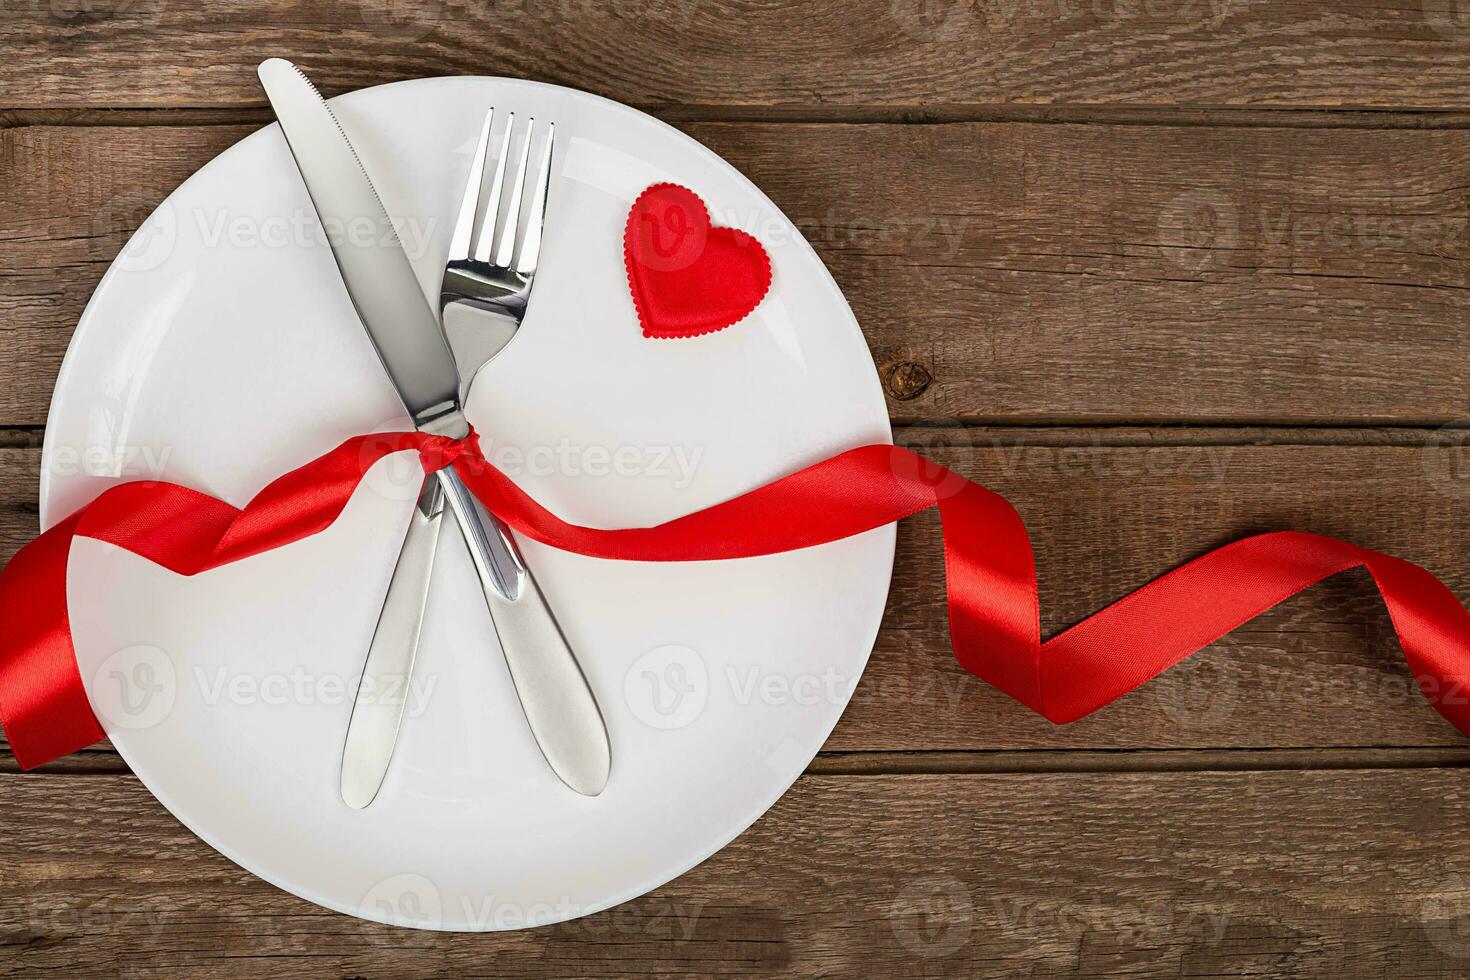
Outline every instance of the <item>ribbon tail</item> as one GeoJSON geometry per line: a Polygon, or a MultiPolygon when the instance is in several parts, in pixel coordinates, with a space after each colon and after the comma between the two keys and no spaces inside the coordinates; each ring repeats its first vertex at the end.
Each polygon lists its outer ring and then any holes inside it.
{"type": "Polygon", "coordinates": [[[952,646],[962,666],[1055,723],[1069,723],[1100,709],[1280,603],[1328,577],[1359,566],[1368,568],[1387,606],[1406,661],[1429,702],[1461,732],[1470,736],[1470,613],[1439,579],[1417,565],[1324,536],[1298,532],[1266,533],[1226,545],[1172,571],[1042,644],[1039,640],[1039,610],[1034,562],[1023,522],[1004,499],[972,484],[941,501],[952,646]]]}
{"type": "Polygon", "coordinates": [[[87,698],[72,644],[66,602],[66,583],[69,552],[81,515],[77,514],[46,532],[16,553],[0,577],[0,623],[5,623],[4,654],[0,656],[0,720],[20,768],[27,769],[83,748],[105,737],[87,698]]]}

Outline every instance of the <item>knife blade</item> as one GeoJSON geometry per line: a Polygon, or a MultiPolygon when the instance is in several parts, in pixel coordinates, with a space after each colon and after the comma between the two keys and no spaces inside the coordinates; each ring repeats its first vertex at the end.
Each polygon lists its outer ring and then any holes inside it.
{"type": "Polygon", "coordinates": [[[336,118],[308,78],[291,62],[272,58],[262,63],[257,72],[282,128],[320,220],[329,233],[332,253],[354,306],[398,394],[417,429],[459,439],[469,432],[459,401],[460,378],[444,330],[425,297],[389,217],[367,173],[336,118]]]}

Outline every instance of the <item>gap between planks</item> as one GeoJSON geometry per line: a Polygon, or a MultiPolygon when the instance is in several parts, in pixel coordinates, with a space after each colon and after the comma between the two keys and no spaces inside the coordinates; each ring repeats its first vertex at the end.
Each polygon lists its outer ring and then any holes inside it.
{"type": "MultiPolygon", "coordinates": [[[[1397,130],[1470,130],[1470,111],[1456,108],[1386,109],[1324,107],[1130,106],[1009,104],[880,106],[722,105],[654,104],[633,104],[637,108],[671,123],[875,124],[936,125],[963,123],[1026,123],[1046,125],[1397,130]]],[[[33,126],[154,126],[265,125],[275,120],[267,105],[242,107],[0,108],[0,129],[33,126]]]]}
{"type": "MultiPolygon", "coordinates": [[[[1319,426],[1286,423],[1220,426],[1083,423],[1061,421],[1055,424],[1010,424],[1000,421],[987,421],[917,424],[899,419],[890,420],[897,444],[919,441],[926,447],[1005,447],[1034,446],[1064,448],[1183,448],[1213,446],[1267,446],[1420,447],[1443,446],[1451,439],[1446,430],[1458,431],[1465,427],[1387,426],[1378,424],[1319,426]]],[[[0,426],[0,449],[40,449],[44,439],[44,425],[0,426]]]]}
{"type": "MultiPolygon", "coordinates": [[[[907,751],[822,752],[806,767],[804,777],[840,777],[934,775],[1122,774],[1135,773],[1312,771],[1470,768],[1470,747],[1409,747],[1355,746],[1324,748],[1242,749],[907,751]]],[[[90,776],[118,777],[131,774],[127,764],[109,747],[98,747],[65,757],[28,774],[27,778],[90,776]]],[[[0,776],[21,773],[10,752],[0,750],[0,776]]]]}
{"type": "Polygon", "coordinates": [[[819,776],[1100,773],[1245,772],[1277,771],[1448,768],[1470,768],[1470,747],[1401,747],[1355,746],[1324,748],[1132,750],[1045,750],[838,752],[819,754],[804,775],[819,776]]]}

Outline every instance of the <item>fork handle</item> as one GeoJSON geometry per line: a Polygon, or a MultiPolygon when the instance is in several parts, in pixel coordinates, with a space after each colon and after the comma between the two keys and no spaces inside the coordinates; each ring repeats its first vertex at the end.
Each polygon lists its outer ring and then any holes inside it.
{"type": "Polygon", "coordinates": [[[532,734],[551,768],[566,785],[583,795],[596,796],[605,788],[611,770],[610,747],[605,723],[589,684],[538,584],[524,562],[507,527],[477,501],[451,466],[436,473],[451,509],[466,541],[514,684],[532,734]]]}

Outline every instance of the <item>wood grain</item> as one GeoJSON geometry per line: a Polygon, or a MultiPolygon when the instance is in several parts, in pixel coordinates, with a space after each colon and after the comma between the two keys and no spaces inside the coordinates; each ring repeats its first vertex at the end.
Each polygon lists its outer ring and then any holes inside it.
{"type": "Polygon", "coordinates": [[[1369,0],[1180,0],[1171,4],[1127,0],[828,0],[817,6],[795,0],[552,0],[548,2],[456,0],[214,0],[185,4],[156,0],[9,0],[0,11],[0,39],[8,66],[0,84],[0,107],[261,105],[253,67],[266,56],[294,56],[331,91],[408,78],[446,74],[506,74],[575,86],[640,106],[792,107],[829,116],[849,108],[886,107],[922,115],[938,105],[1061,104],[1463,107],[1470,98],[1470,22],[1453,0],[1391,4],[1369,0]]]}
{"type": "MultiPolygon", "coordinates": [[[[1069,726],[1054,726],[962,670],[951,656],[943,603],[943,569],[937,519],[923,515],[902,524],[889,610],[868,668],[826,749],[833,752],[1324,748],[1358,746],[1467,746],[1467,742],[1425,702],[1404,662],[1382,604],[1365,573],[1341,575],[1282,605],[1108,708],[1069,726]]],[[[1470,515],[1470,446],[1428,448],[1360,446],[1098,446],[1083,438],[1061,446],[971,441],[966,430],[906,429],[898,440],[1011,498],[1030,527],[1040,575],[1043,632],[1048,636],[1208,549],[1252,533],[1289,528],[1325,533],[1414,560],[1439,575],[1461,596],[1470,596],[1470,568],[1464,561],[1470,515]]],[[[35,449],[0,449],[0,542],[6,556],[35,531],[35,449]]],[[[772,678],[794,699],[829,690],[821,678],[772,678]]]]}
{"type": "MultiPolygon", "coordinates": [[[[1470,418],[1470,281],[1466,264],[1470,227],[1463,175],[1470,166],[1470,131],[1239,129],[977,123],[932,126],[731,124],[685,127],[750,175],[812,241],[851,301],[877,360],[895,422],[1413,424],[1435,426],[1470,418]]],[[[29,127],[0,131],[0,221],[0,307],[9,356],[0,365],[0,424],[40,425],[62,353],[89,294],[131,231],[189,173],[250,131],[248,127],[29,127]]],[[[792,232],[775,214],[728,214],[721,217],[773,241],[792,232]]]]}
{"type": "MultiPolygon", "coordinates": [[[[396,930],[321,910],[255,879],[196,841],[130,777],[2,776],[0,786],[8,833],[0,858],[0,973],[17,976],[63,971],[69,976],[349,976],[473,974],[561,977],[775,975],[790,977],[864,976],[1073,977],[1117,975],[1424,978],[1463,975],[1470,953],[1463,926],[1470,911],[1470,861],[1460,844],[1470,813],[1461,770],[1410,771],[806,778],[733,845],[669,885],[608,912],[537,930],[489,936],[396,930]]],[[[462,904],[488,920],[524,913],[486,895],[445,894],[426,880],[374,892],[424,916],[462,904]]]]}

